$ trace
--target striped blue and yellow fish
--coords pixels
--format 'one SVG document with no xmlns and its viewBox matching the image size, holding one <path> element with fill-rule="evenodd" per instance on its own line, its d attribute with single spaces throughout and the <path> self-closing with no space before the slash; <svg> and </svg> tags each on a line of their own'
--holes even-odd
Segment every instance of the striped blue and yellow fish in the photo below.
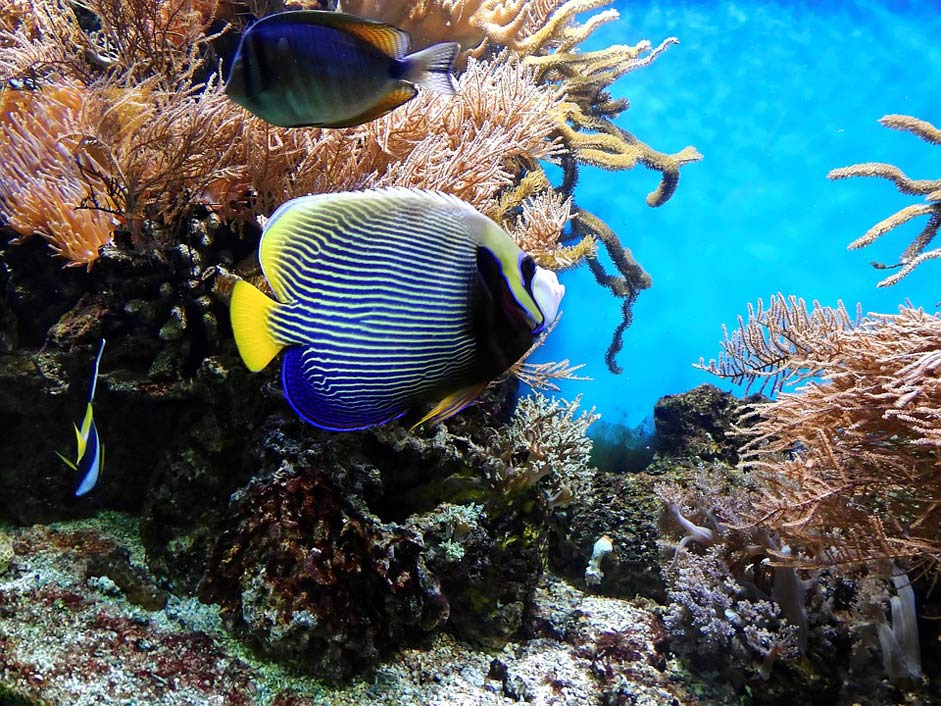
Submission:
<svg viewBox="0 0 941 706">
<path fill-rule="evenodd" d="M 94 364 L 89 396 L 84 417 L 81 426 L 73 425 L 76 436 L 77 448 L 76 459 L 73 463 L 61 453 L 55 452 L 60 459 L 73 470 L 78 472 L 79 478 L 79 484 L 75 492 L 75 496 L 81 496 L 92 490 L 97 483 L 104 463 L 104 448 L 100 440 L 93 413 L 93 404 L 101 359 L 106 341 L 102 338 Z"/>
<path fill-rule="evenodd" d="M 241 357 L 251 371 L 262 370 L 283 348 L 282 385 L 288 402 L 305 421 L 324 429 L 340 431 L 368 428 L 434 404 L 419 422 L 437 422 L 452 416 L 476 399 L 489 383 L 516 362 L 555 318 L 564 290 L 554 273 L 539 267 L 500 226 L 457 198 L 432 191 L 398 188 L 304 196 L 283 204 L 266 223 L 259 248 L 259 260 L 276 302 L 245 281 L 236 282 L 229 307 L 233 331 Z"/>
<path fill-rule="evenodd" d="M 324 127 L 346 127 L 369 122 L 405 103 L 417 94 L 416 84 L 443 93 L 455 93 L 451 70 L 459 45 L 455 43 L 439 43 L 409 55 L 410 38 L 406 32 L 380 22 L 336 12 L 298 9 L 262 17 L 242 35 L 224 90 L 232 100 L 268 122 L 283 127 L 319 126 Z"/>
</svg>

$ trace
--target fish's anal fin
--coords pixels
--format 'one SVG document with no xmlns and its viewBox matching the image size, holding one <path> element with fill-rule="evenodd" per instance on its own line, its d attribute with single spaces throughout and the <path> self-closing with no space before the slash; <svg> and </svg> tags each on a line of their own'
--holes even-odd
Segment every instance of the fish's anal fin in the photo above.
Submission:
<svg viewBox="0 0 941 706">
<path fill-rule="evenodd" d="M 476 400 L 488 386 L 489 380 L 484 382 L 468 386 L 460 389 L 447 396 L 442 400 L 409 429 L 413 429 L 427 422 L 433 425 L 443 421 L 457 414 Z"/>
<path fill-rule="evenodd" d="M 366 111 L 341 122 L 331 122 L 323 127 L 337 128 L 354 126 L 366 123 L 376 119 L 400 106 L 415 97 L 417 90 L 413 85 L 403 82 L 384 96 L 377 104 Z"/>
<path fill-rule="evenodd" d="M 269 326 L 269 317 L 277 303 L 252 285 L 240 279 L 234 286 L 230 304 L 230 316 L 234 337 L 240 354 L 245 365 L 254 373 L 266 367 L 283 347 L 273 336 Z"/>
</svg>

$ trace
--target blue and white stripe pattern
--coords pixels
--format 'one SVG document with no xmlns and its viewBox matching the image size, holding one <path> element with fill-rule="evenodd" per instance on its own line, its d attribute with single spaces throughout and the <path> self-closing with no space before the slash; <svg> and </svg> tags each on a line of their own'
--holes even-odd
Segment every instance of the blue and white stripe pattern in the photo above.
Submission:
<svg viewBox="0 0 941 706">
<path fill-rule="evenodd" d="M 441 397 L 460 386 L 480 382 L 478 340 L 474 330 L 475 288 L 479 288 L 476 255 L 484 229 L 498 227 L 457 198 L 400 188 L 380 192 L 316 195 L 293 200 L 277 211 L 267 224 L 260 248 L 260 259 L 267 278 L 282 305 L 273 308 L 268 327 L 276 340 L 287 346 L 282 369 L 283 388 L 292 406 L 308 422 L 327 429 L 344 430 L 369 427 L 398 417 L 417 404 Z"/>
</svg>

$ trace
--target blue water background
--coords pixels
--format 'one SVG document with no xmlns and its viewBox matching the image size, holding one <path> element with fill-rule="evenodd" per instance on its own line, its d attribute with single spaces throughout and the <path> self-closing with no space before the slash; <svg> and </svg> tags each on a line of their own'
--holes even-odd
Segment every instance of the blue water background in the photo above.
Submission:
<svg viewBox="0 0 941 706">
<path fill-rule="evenodd" d="M 780 291 L 834 306 L 841 299 L 851 311 L 859 301 L 864 312 L 895 312 L 906 299 L 933 312 L 941 299 L 941 261 L 929 261 L 895 287 L 877 289 L 876 283 L 892 272 L 872 269 L 870 261 L 894 263 L 926 222 L 924 217 L 891 232 L 868 248 L 849 252 L 846 246 L 875 224 L 906 205 L 923 202 L 923 197 L 902 195 L 886 180 L 857 178 L 831 182 L 825 176 L 833 168 L 872 160 L 897 164 L 910 178 L 941 179 L 941 148 L 878 124 L 878 118 L 891 113 L 910 114 L 941 126 L 941 5 L 937 3 L 828 3 L 618 2 L 621 19 L 602 28 L 583 46 L 587 50 L 676 36 L 681 40 L 651 64 L 618 80 L 612 93 L 632 103 L 617 123 L 660 151 L 674 152 L 691 143 L 705 156 L 702 162 L 683 167 L 677 191 L 666 205 L 653 210 L 643 200 L 657 186 L 659 175 L 639 166 L 627 173 L 584 168 L 576 190 L 577 203 L 606 220 L 652 276 L 653 286 L 639 295 L 618 361 L 625 371 L 617 376 L 608 372 L 603 356 L 620 315 L 619 302 L 598 286 L 585 266 L 562 275 L 567 291 L 561 323 L 533 360 L 569 359 L 583 364 L 592 381 L 563 383 L 560 395 L 569 399 L 582 391 L 584 406 L 596 405 L 607 423 L 635 427 L 649 420 L 656 399 L 707 382 L 737 390 L 691 365 L 718 355 L 722 323 L 733 325 L 748 303 Z"/>
</svg>

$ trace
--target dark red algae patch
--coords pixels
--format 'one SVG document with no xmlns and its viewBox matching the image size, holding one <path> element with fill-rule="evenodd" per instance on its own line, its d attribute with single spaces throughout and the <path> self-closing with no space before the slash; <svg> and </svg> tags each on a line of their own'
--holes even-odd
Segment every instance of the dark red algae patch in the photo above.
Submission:
<svg viewBox="0 0 941 706">
<path fill-rule="evenodd" d="M 113 555 L 118 549 L 117 540 L 92 530 L 58 532 L 40 526 L 16 531 L 13 540 L 15 558 L 0 579 L 0 703 L 45 703 L 84 706 L 135 702 L 177 706 L 197 704 L 222 704 L 240 706 L 257 703 L 257 673 L 202 631 L 191 629 L 162 611 L 148 612 L 128 601 L 117 584 L 108 578 L 86 574 L 87 562 L 99 551 Z"/>
<path fill-rule="evenodd" d="M 19 556 L 25 556 L 57 550 L 68 552 L 74 559 L 85 559 L 109 553 L 119 546 L 115 539 L 93 529 L 60 530 L 46 527 L 35 527 L 24 531 L 13 542 L 14 553 Z"/>
</svg>

